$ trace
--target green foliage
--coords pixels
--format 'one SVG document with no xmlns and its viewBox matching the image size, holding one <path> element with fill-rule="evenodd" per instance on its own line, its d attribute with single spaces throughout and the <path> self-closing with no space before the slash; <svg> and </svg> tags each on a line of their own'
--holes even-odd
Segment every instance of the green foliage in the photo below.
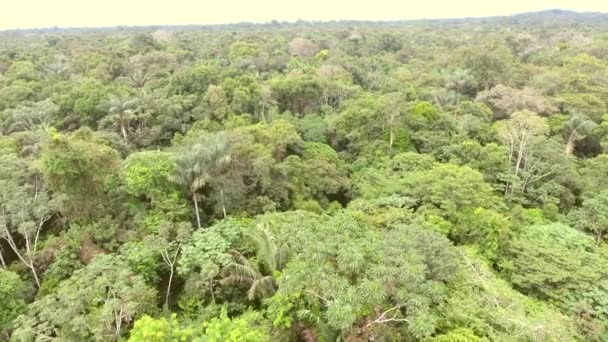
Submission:
<svg viewBox="0 0 608 342">
<path fill-rule="evenodd" d="M 11 271 L 0 269 L 0 294 L 3 299 L 2 305 L 0 307 L 0 332 L 4 333 L 11 330 L 14 319 L 24 312 L 26 307 L 25 298 L 25 293 L 26 287 L 17 274 Z"/>
<path fill-rule="evenodd" d="M 87 124 L 95 126 L 98 120 L 102 117 L 102 113 L 99 107 L 100 103 L 107 98 L 110 92 L 110 88 L 98 80 L 87 78 L 72 87 L 68 93 L 62 93 L 54 95 L 54 102 L 58 104 L 61 112 L 67 115 L 77 114 Z"/>
<path fill-rule="evenodd" d="M 5 122 L 5 129 L 9 132 L 33 130 L 40 128 L 47 129 L 53 118 L 57 113 L 60 108 L 51 101 L 47 99 L 47 100 L 25 105 L 21 105 L 16 108 L 6 111 L 7 115 L 7 119 Z"/>
<path fill-rule="evenodd" d="M 359 97 L 344 104 L 342 111 L 336 116 L 330 119 L 330 130 L 338 146 L 350 149 L 355 152 L 362 148 L 365 144 L 373 140 L 381 137 L 383 133 L 383 125 L 382 115 L 384 108 L 384 104 L 381 97 L 369 94 Z"/>
<path fill-rule="evenodd" d="M 506 281 L 496 275 L 488 265 L 478 257 L 475 249 L 465 249 L 460 251 L 459 263 L 461 272 L 452 285 L 450 298 L 442 308 L 442 317 L 438 323 L 444 330 L 449 331 L 448 336 L 462 329 L 470 330 L 458 334 L 473 335 L 473 340 L 483 338 L 500 341 L 543 340 L 576 340 L 580 338 L 575 326 L 575 319 L 567 317 L 545 302 L 534 300 L 513 289 Z M 448 338 L 441 335 L 437 338 Z"/>
<path fill-rule="evenodd" d="M 217 133 L 212 135 L 202 135 L 194 145 L 190 146 L 177 156 L 175 163 L 175 171 L 170 177 L 174 182 L 184 188 L 189 198 L 192 198 L 195 206 L 195 212 L 198 228 L 201 228 L 201 222 L 198 204 L 198 193 L 202 188 L 210 183 L 218 186 L 220 192 L 224 217 L 226 213 L 223 195 L 223 191 L 221 185 L 217 183 L 216 177 L 226 172 L 231 161 L 230 148 L 225 134 L 221 133 Z"/>
<path fill-rule="evenodd" d="M 562 224 L 555 223 L 546 225 L 534 225 L 527 227 L 510 243 L 500 262 L 501 268 L 511 283 L 524 293 L 555 304 L 561 308 L 567 313 L 579 315 L 583 318 L 579 324 L 596 325 L 600 327 L 585 332 L 594 336 L 593 330 L 603 331 L 605 327 L 601 322 L 605 321 L 606 274 L 604 265 L 607 261 L 598 251 L 592 238 L 574 229 Z"/>
<path fill-rule="evenodd" d="M 259 313 L 255 312 L 247 312 L 241 316 L 232 319 L 228 317 L 225 309 L 223 308 L 219 318 L 214 318 L 209 321 L 204 323 L 205 335 L 200 341 L 204 341 L 217 342 L 221 341 L 232 342 L 263 342 L 270 341 L 271 338 L 267 331 L 268 328 Z"/>
<path fill-rule="evenodd" d="M 67 135 L 52 133 L 50 140 L 44 149 L 41 158 L 42 166 L 45 178 L 50 188 L 59 193 L 67 196 L 64 210 L 71 215 L 78 216 L 85 216 L 92 215 L 104 197 L 107 182 L 117 172 L 120 162 L 120 157 L 116 151 L 99 140 L 94 133 L 88 130 L 83 130 Z"/>
<path fill-rule="evenodd" d="M 501 214 L 490 209 L 478 208 L 472 211 L 464 211 L 459 214 L 459 217 L 450 235 L 454 241 L 465 244 L 478 244 L 480 253 L 492 261 L 496 261 L 498 256 L 502 249 L 507 244 L 511 234 L 511 223 L 508 218 Z"/>
<path fill-rule="evenodd" d="M 173 76 L 170 82 L 170 88 L 172 93 L 180 95 L 195 94 L 204 94 L 208 87 L 217 79 L 217 70 L 212 66 L 205 65 L 201 64 L 202 65 L 195 65 L 185 69 Z"/>
<path fill-rule="evenodd" d="M 255 232 L 247 234 L 252 239 L 255 246 L 257 263 L 248 259 L 242 255 L 236 255 L 235 260 L 224 267 L 222 271 L 223 275 L 222 284 L 227 284 L 234 283 L 249 286 L 247 294 L 249 300 L 262 299 L 266 297 L 270 297 L 275 291 L 276 287 L 274 278 L 286 265 L 289 255 L 289 247 L 285 241 L 278 241 L 275 237 L 269 230 L 263 226 L 258 228 Z"/>
<path fill-rule="evenodd" d="M 245 23 L 209 28 L 186 27 L 11 31 L 0 33 L 0 340 L 33 341 L 433 341 L 605 341 L 608 335 L 606 228 L 608 224 L 608 61 L 606 14 L 550 11 L 510 17 L 399 23 L 308 22 L 255 24 Z"/>
<path fill-rule="evenodd" d="M 170 153 L 157 151 L 144 151 L 129 155 L 122 164 L 120 174 L 121 179 L 125 185 L 125 191 L 131 195 L 138 197 L 145 196 L 154 200 L 158 200 L 164 196 L 168 192 L 174 190 L 168 182 L 169 178 L 175 171 L 175 166 Z"/>
<path fill-rule="evenodd" d="M 570 220 L 575 228 L 592 233 L 595 237 L 597 245 L 601 242 L 608 226 L 608 191 L 604 190 L 593 197 L 585 199 L 581 207 L 576 209 L 569 213 Z"/>
<path fill-rule="evenodd" d="M 379 232 L 345 214 L 339 214 L 298 242 L 298 250 L 279 279 L 279 295 L 303 292 L 311 303 L 320 303 L 327 307 L 322 312 L 323 319 L 331 328 L 340 330 L 348 336 L 351 328 L 357 321 L 370 322 L 377 320 L 380 312 L 391 309 L 391 316 L 404 317 L 413 322 L 407 329 L 417 337 L 429 336 L 434 330 L 432 320 L 435 304 L 444 300 L 445 282 L 451 279 L 457 267 L 452 263 L 453 252 L 445 238 L 413 226 L 395 226 L 391 231 Z"/>
<path fill-rule="evenodd" d="M 243 223 L 237 220 L 232 220 L 228 219 L 220 222 L 208 228 L 196 231 L 188 242 L 182 247 L 182 251 L 178 268 L 178 272 L 182 274 L 188 274 L 194 272 L 202 272 L 206 277 L 211 278 L 218 274 L 221 268 L 230 263 L 232 259 L 229 252 L 233 244 L 238 241 L 242 233 Z"/>
<path fill-rule="evenodd" d="M 19 82 L 9 86 L 3 87 L 0 91 L 0 109 L 12 108 L 17 106 L 18 104 L 31 98 L 34 94 L 34 90 L 29 85 L 25 84 Z"/>
<path fill-rule="evenodd" d="M 84 268 L 75 272 L 70 278 L 60 283 L 56 292 L 42 297 L 29 305 L 27 314 L 19 317 L 15 322 L 14 336 L 16 340 L 23 341 L 56 337 L 68 340 L 79 340 L 86 339 L 103 341 L 113 337 L 118 339 L 123 334 L 126 326 L 138 316 L 155 311 L 156 301 L 156 291 L 145 283 L 142 277 L 133 273 L 126 261 L 120 257 L 108 255 L 95 258 L 91 264 Z"/>
<path fill-rule="evenodd" d="M 175 342 L 188 341 L 192 339 L 196 332 L 196 330 L 191 327 L 182 327 L 177 319 L 176 314 L 173 314 L 168 318 L 163 317 L 158 319 L 145 315 L 136 321 L 133 328 L 130 333 L 129 342 Z"/>
<path fill-rule="evenodd" d="M 259 45 L 252 43 L 242 41 L 238 41 L 230 45 L 229 58 L 234 61 L 241 59 L 250 58 L 255 58 L 260 54 L 261 50 Z"/>
<path fill-rule="evenodd" d="M 280 112 L 288 110 L 294 113 L 304 114 L 313 112 L 316 107 L 316 100 L 320 94 L 320 87 L 317 81 L 308 76 L 302 75 L 295 75 L 292 77 L 285 77 L 274 79 L 271 83 L 271 88 L 279 107 Z"/>
<path fill-rule="evenodd" d="M 478 336 L 471 330 L 467 328 L 461 328 L 450 331 L 449 333 L 440 335 L 427 340 L 430 342 L 481 342 L 488 341 L 487 339 Z"/>
<path fill-rule="evenodd" d="M 493 195 L 491 187 L 483 181 L 483 176 L 478 172 L 466 166 L 461 167 L 451 164 L 439 164 L 428 171 L 419 171 L 414 173 L 406 181 L 409 188 L 407 192 L 410 196 L 420 201 L 420 204 L 426 209 L 434 210 L 439 209 L 443 211 L 448 217 L 452 217 L 463 210 L 472 209 L 479 207 L 489 207 L 497 202 Z"/>
</svg>

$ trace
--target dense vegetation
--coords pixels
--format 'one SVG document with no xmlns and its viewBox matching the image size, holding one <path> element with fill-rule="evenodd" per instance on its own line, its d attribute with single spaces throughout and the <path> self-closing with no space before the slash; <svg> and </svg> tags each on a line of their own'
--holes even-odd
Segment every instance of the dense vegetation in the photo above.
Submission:
<svg viewBox="0 0 608 342">
<path fill-rule="evenodd" d="M 416 341 L 439 342 L 482 341 L 608 341 L 608 16 L 550 12 L 493 19 L 380 23 L 353 22 L 147 28 L 83 30 L 16 31 L 0 33 L 0 341 Z"/>
</svg>

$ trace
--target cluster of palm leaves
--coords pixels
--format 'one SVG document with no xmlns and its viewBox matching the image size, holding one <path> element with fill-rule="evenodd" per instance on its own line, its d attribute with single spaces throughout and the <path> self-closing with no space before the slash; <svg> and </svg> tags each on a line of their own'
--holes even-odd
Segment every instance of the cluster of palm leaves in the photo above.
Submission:
<svg viewBox="0 0 608 342">
<path fill-rule="evenodd" d="M 221 132 L 214 134 L 206 134 L 200 137 L 196 143 L 183 151 L 176 159 L 176 171 L 171 180 L 184 187 L 194 203 L 198 229 L 202 228 L 198 202 L 199 195 L 199 191 L 206 185 L 214 182 L 214 178 L 228 167 L 231 161 L 230 148 L 225 134 Z M 226 211 L 224 203 L 221 204 L 226 217 Z M 223 192 L 220 186 L 219 189 L 223 202 Z"/>
<path fill-rule="evenodd" d="M 289 247 L 286 242 L 280 241 L 273 235 L 268 226 L 264 225 L 260 225 L 256 231 L 247 235 L 255 245 L 256 251 L 255 258 L 249 259 L 240 253 L 234 252 L 234 261 L 224 267 L 223 272 L 224 278 L 221 283 L 228 284 L 236 284 L 248 287 L 248 299 L 252 301 L 269 297 L 273 295 L 276 290 L 275 276 L 279 272 L 286 266 L 289 255 Z"/>
</svg>

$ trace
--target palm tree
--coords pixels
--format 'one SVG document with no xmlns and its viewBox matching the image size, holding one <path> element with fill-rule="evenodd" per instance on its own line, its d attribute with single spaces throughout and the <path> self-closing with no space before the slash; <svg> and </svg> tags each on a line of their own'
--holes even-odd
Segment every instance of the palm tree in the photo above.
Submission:
<svg viewBox="0 0 608 342">
<path fill-rule="evenodd" d="M 151 79 L 150 75 L 148 73 L 144 72 L 140 69 L 136 69 L 131 72 L 129 72 L 126 78 L 126 82 L 133 87 L 142 90 L 145 86 Z"/>
<path fill-rule="evenodd" d="M 198 204 L 198 193 L 207 183 L 212 183 L 218 186 L 220 192 L 223 214 L 225 218 L 226 210 L 224 200 L 223 191 L 221 187 L 215 179 L 225 171 L 230 163 L 231 159 L 229 148 L 225 134 L 221 132 L 214 134 L 202 136 L 197 143 L 192 146 L 179 155 L 176 160 L 176 170 L 172 178 L 174 182 L 185 187 L 189 197 L 193 200 L 195 207 L 195 211 L 198 229 L 201 229 L 201 223 Z"/>
<path fill-rule="evenodd" d="M 596 125 L 595 123 L 584 116 L 576 114 L 573 114 L 564 124 L 564 137 L 566 141 L 565 153 L 570 156 L 574 150 L 576 142 L 583 139 L 592 132 Z"/>
<path fill-rule="evenodd" d="M 455 91 L 460 94 L 469 95 L 473 95 L 477 86 L 476 80 L 470 70 L 466 69 L 456 69 L 450 73 L 444 70 L 442 73 L 444 80 L 444 85 L 446 89 Z"/>
<path fill-rule="evenodd" d="M 127 139 L 129 123 L 130 119 L 133 114 L 135 108 L 139 103 L 138 99 L 130 97 L 120 97 L 115 95 L 111 95 L 108 99 L 100 104 L 100 109 L 106 111 L 110 114 L 118 116 L 118 121 L 120 130 L 125 141 L 129 140 Z"/>
<path fill-rule="evenodd" d="M 287 262 L 289 253 L 288 245 L 284 242 L 277 241 L 273 234 L 264 226 L 259 226 L 255 233 L 249 235 L 256 247 L 256 261 L 249 260 L 240 253 L 235 253 L 235 261 L 225 266 L 222 272 L 224 276 L 222 284 L 234 283 L 248 286 L 248 299 L 252 301 L 256 299 L 266 298 L 275 293 L 276 286 L 274 274 L 284 268 Z"/>
</svg>

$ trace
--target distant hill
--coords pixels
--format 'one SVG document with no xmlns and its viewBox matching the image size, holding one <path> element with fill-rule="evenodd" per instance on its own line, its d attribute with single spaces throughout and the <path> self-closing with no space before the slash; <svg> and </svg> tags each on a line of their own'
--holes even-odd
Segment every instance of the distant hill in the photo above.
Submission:
<svg viewBox="0 0 608 342">
<path fill-rule="evenodd" d="M 415 26 L 422 23 L 427 24 L 431 23 L 445 26 L 469 24 L 504 25 L 550 27 L 581 25 L 600 26 L 608 29 L 608 13 L 596 12 L 580 12 L 558 9 L 550 9 L 536 12 L 528 12 L 505 16 L 476 17 L 430 19 L 420 19 L 388 21 L 343 20 L 325 21 L 311 21 L 299 20 L 294 22 L 278 21 L 274 20 L 267 23 L 252 23 L 246 22 L 208 25 L 204 24 L 178 25 L 123 26 L 105 27 L 56 27 L 29 29 L 0 30 L 0 35 L 8 35 L 55 34 L 94 32 L 133 31 L 167 30 L 171 31 L 178 30 L 218 30 L 229 29 L 234 30 L 267 29 L 283 27 L 288 28 L 296 28 L 329 27 L 341 25 L 360 26 Z"/>
</svg>

